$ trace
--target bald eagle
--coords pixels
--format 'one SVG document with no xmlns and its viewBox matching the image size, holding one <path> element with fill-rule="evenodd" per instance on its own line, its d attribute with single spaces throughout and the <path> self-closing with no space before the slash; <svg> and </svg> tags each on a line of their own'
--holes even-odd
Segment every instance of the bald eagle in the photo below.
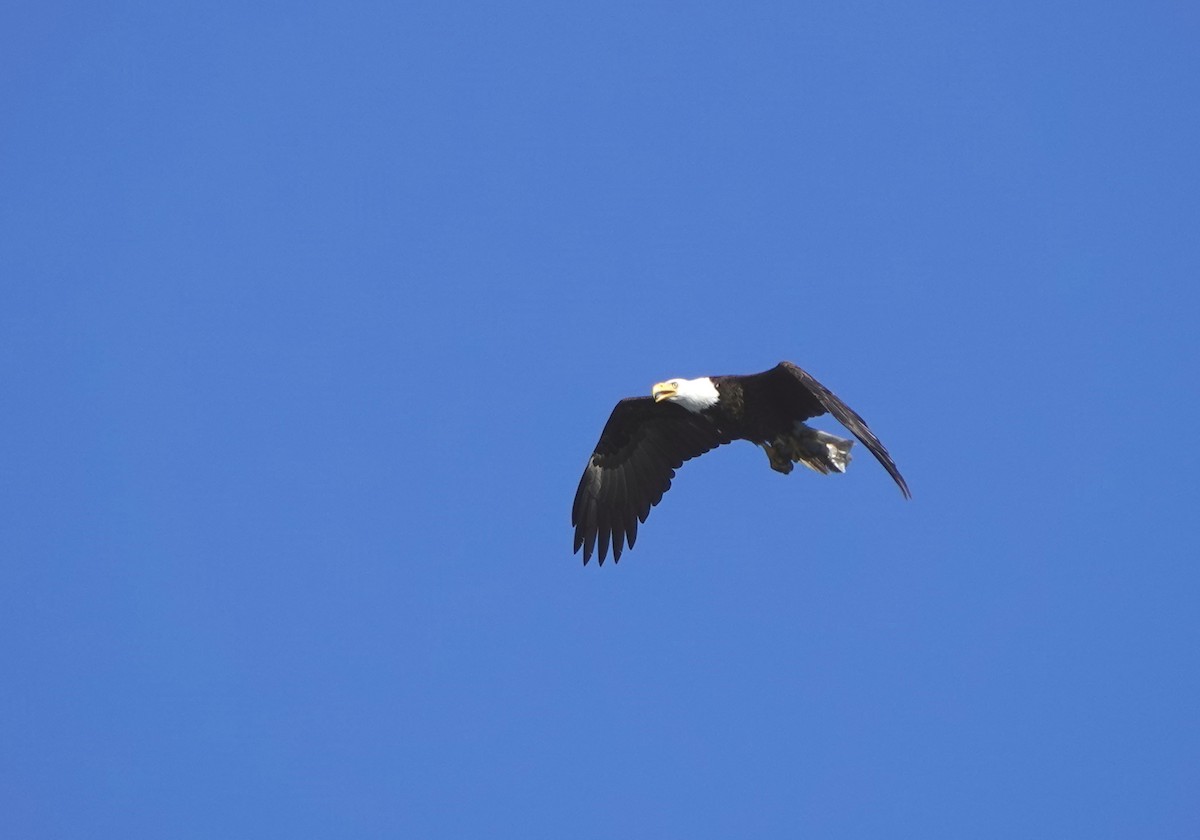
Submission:
<svg viewBox="0 0 1200 840">
<path fill-rule="evenodd" d="M 583 551 L 583 564 L 587 564 L 599 542 L 599 562 L 602 566 L 611 542 L 614 563 L 619 561 L 624 545 L 634 546 L 639 521 L 645 523 L 651 507 L 660 501 L 681 463 L 734 440 L 746 440 L 765 449 L 771 468 L 787 475 L 797 462 L 823 474 L 846 472 L 853 441 L 811 428 L 803 421 L 829 412 L 862 442 L 891 476 L 907 499 L 912 495 L 882 442 L 871 431 L 863 419 L 806 371 L 787 361 L 767 371 L 751 375 L 672 379 L 653 385 L 650 397 L 625 398 L 617 403 L 585 468 L 573 503 L 574 552 Z"/>
</svg>

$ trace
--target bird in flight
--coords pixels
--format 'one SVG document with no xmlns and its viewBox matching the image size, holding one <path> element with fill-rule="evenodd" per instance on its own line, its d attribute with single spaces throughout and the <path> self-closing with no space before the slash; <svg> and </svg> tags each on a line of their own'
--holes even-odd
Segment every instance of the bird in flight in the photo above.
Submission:
<svg viewBox="0 0 1200 840">
<path fill-rule="evenodd" d="M 650 396 L 628 398 L 618 401 L 585 468 L 573 503 L 574 552 L 582 551 L 585 565 L 598 547 L 599 564 L 603 564 L 611 544 L 614 563 L 619 561 L 624 547 L 633 548 L 639 523 L 645 523 L 651 508 L 659 503 L 681 463 L 734 440 L 747 440 L 765 450 L 772 469 L 787 475 L 797 462 L 822 474 L 846 472 L 853 441 L 809 427 L 802 421 L 829 413 L 860 440 L 889 473 L 906 498 L 912 497 L 906 483 L 884 446 L 859 415 L 807 372 L 790 362 L 782 362 L 770 370 L 757 374 L 667 380 L 653 385 Z"/>
</svg>

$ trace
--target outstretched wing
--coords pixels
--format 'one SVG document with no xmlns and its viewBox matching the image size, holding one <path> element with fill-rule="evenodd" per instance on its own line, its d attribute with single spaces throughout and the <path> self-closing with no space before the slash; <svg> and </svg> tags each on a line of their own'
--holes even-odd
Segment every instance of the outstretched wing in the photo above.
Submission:
<svg viewBox="0 0 1200 840">
<path fill-rule="evenodd" d="M 622 399 L 615 407 L 587 464 L 574 499 L 572 522 L 575 528 L 574 552 L 583 551 L 583 563 L 587 563 L 599 541 L 599 562 L 603 564 L 611 541 L 614 562 L 619 561 L 624 545 L 633 546 L 636 539 L 638 522 L 645 522 L 651 507 L 657 504 L 669 488 L 676 469 L 684 462 L 732 440 L 706 418 L 671 402 L 656 403 L 649 397 Z"/>
<path fill-rule="evenodd" d="M 817 416 L 827 411 L 860 440 L 887 471 L 899 487 L 906 498 L 911 498 L 911 494 L 905 481 L 884 445 L 868 426 L 865 420 L 805 370 L 789 362 L 783 362 L 760 376 L 773 380 L 777 387 L 789 394 L 791 403 L 804 414 L 804 419 Z"/>
</svg>

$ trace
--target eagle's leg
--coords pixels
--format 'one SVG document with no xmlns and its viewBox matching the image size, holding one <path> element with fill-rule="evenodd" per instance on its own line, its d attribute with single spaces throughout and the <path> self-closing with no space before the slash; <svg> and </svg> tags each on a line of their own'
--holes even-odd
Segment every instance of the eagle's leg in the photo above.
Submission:
<svg viewBox="0 0 1200 840">
<path fill-rule="evenodd" d="M 780 442 L 778 439 L 773 446 L 768 443 L 759 444 L 767 454 L 772 469 L 783 474 L 789 474 L 793 469 L 793 460 L 785 448 L 780 446 Z"/>
<path fill-rule="evenodd" d="M 768 455 L 772 469 L 785 474 L 792 472 L 792 463 L 799 463 L 817 472 L 824 474 L 845 472 L 851 458 L 850 450 L 854 442 L 810 427 L 800 422 L 795 425 L 793 433 L 779 435 L 773 442 L 760 444 Z"/>
</svg>

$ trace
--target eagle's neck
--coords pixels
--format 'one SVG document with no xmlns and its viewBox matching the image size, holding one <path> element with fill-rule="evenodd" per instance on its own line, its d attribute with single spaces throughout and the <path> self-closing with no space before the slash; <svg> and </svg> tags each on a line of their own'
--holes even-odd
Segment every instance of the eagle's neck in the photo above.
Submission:
<svg viewBox="0 0 1200 840">
<path fill-rule="evenodd" d="M 716 405 L 719 399 L 719 393 L 711 378 L 706 377 L 696 379 L 686 380 L 680 380 L 675 395 L 671 397 L 671 401 L 675 402 L 692 412 L 698 413 Z"/>
</svg>

